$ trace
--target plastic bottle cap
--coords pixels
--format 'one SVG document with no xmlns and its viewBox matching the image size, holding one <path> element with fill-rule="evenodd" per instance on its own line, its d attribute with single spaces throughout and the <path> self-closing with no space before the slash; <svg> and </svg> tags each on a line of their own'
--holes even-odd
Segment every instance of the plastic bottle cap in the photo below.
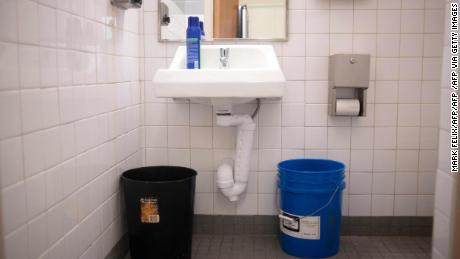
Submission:
<svg viewBox="0 0 460 259">
<path fill-rule="evenodd" d="M 194 16 L 189 16 L 188 19 L 188 24 L 189 28 L 191 26 L 199 26 L 199 18 Z"/>
</svg>

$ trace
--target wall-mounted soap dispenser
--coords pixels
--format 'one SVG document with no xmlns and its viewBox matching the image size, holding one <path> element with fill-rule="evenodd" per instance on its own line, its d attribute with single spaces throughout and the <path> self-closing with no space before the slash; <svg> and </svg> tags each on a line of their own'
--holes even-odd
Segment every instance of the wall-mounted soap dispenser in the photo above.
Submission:
<svg viewBox="0 0 460 259">
<path fill-rule="evenodd" d="M 329 114 L 332 116 L 366 116 L 366 92 L 369 86 L 370 55 L 364 54 L 336 54 L 329 57 Z"/>
</svg>

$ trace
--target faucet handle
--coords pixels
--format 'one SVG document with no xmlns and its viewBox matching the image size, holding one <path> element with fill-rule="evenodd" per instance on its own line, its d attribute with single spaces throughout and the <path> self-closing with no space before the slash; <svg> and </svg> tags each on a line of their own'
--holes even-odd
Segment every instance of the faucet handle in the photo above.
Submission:
<svg viewBox="0 0 460 259">
<path fill-rule="evenodd" d="M 229 55 L 229 50 L 230 52 L 229 48 L 220 48 L 220 56 L 223 57 L 228 57 Z"/>
</svg>

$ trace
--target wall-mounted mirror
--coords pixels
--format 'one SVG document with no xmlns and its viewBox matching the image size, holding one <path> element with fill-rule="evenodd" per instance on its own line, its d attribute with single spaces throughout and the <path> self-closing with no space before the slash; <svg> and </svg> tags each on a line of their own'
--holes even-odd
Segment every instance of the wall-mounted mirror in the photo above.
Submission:
<svg viewBox="0 0 460 259">
<path fill-rule="evenodd" d="M 159 41 L 184 41 L 187 27 L 187 20 L 189 16 L 197 16 L 203 21 L 206 41 L 219 40 L 266 40 L 283 41 L 287 40 L 287 0 L 160 0 L 158 9 Z"/>
</svg>

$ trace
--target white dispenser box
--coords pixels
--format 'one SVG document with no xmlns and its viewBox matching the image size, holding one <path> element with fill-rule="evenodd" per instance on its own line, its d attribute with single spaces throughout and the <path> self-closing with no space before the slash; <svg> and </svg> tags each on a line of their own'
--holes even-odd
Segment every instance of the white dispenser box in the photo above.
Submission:
<svg viewBox="0 0 460 259">
<path fill-rule="evenodd" d="M 369 86 L 370 59 L 370 55 L 366 54 L 336 54 L 329 57 L 329 114 L 332 116 L 365 116 L 366 112 L 367 90 Z"/>
</svg>

